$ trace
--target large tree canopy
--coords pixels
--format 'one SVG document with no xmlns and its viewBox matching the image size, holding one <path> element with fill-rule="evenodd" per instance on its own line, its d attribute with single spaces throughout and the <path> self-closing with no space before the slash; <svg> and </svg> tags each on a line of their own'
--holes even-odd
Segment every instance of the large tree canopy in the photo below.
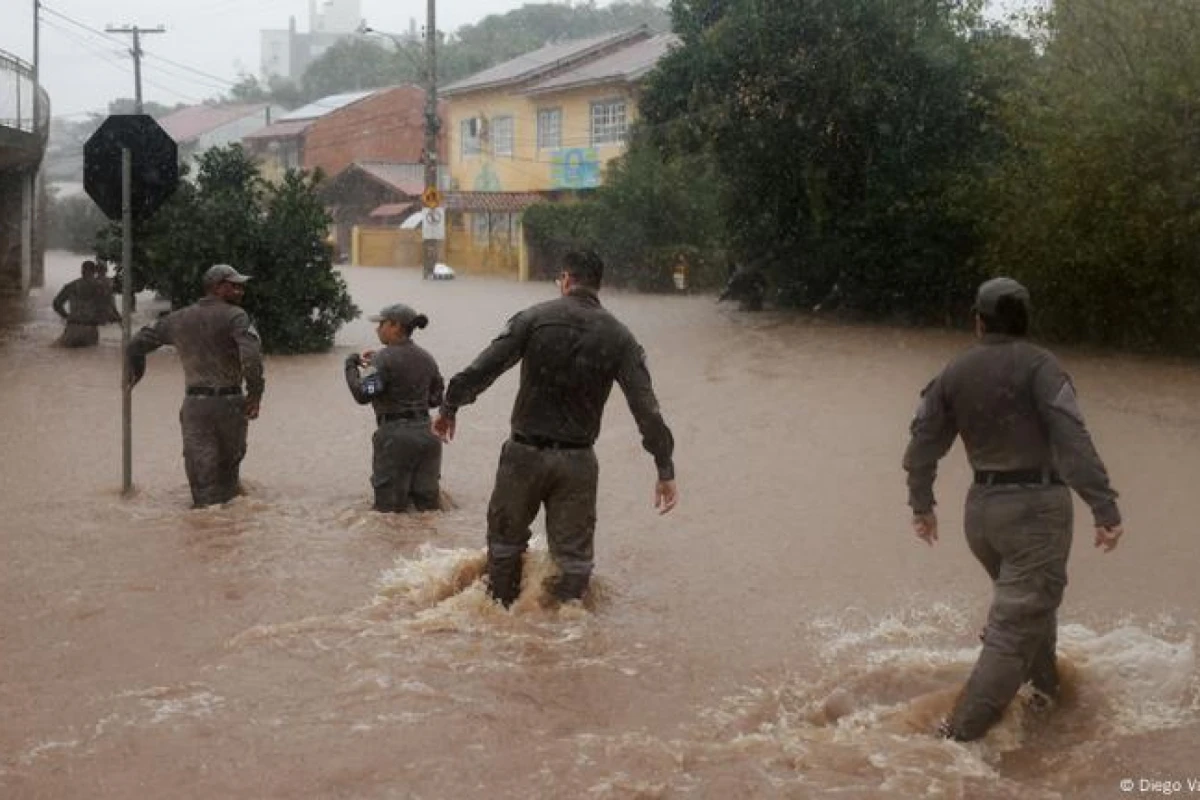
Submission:
<svg viewBox="0 0 1200 800">
<path fill-rule="evenodd" d="M 975 277 L 961 268 L 974 246 L 975 228 L 951 203 L 953 186 L 974 169 L 987 140 L 988 112 L 979 99 L 985 92 L 968 26 L 976 21 L 967 7 L 951 0 L 675 0 L 672 13 L 686 43 L 663 62 L 648 85 L 642 104 L 646 132 L 663 153 L 709 149 L 720 173 L 724 215 L 734 248 L 765 259 L 793 302 L 816 303 L 836 288 L 845 303 L 869 313 L 941 317 Z"/>
<path fill-rule="evenodd" d="M 1006 116 L 1012 147 L 986 188 L 986 218 L 990 220 L 986 260 L 991 270 L 1011 272 L 1031 284 L 1043 329 L 1055 336 L 1128 347 L 1200 353 L 1200 269 L 1200 74 L 1200 4 L 1187 0 L 1141 3 L 1124 0 L 1058 0 L 1050 13 L 1034 22 L 1045 52 L 1026 83 L 1007 97 Z"/>
</svg>

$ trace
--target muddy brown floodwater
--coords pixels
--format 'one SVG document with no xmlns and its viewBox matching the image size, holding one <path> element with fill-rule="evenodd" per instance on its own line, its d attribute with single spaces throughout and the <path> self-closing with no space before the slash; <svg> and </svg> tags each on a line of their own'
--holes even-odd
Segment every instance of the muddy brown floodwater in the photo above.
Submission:
<svg viewBox="0 0 1200 800">
<path fill-rule="evenodd" d="M 785 315 L 740 315 L 701 297 L 604 296 L 645 344 L 662 405 L 676 435 L 681 507 L 661 519 L 652 510 L 654 472 L 618 391 L 610 402 L 598 450 L 601 466 L 596 592 L 591 610 L 543 610 L 535 581 L 510 614 L 487 603 L 480 585 L 485 507 L 515 388 L 515 370 L 460 415 L 458 438 L 445 452 L 443 485 L 458 507 L 437 515 L 385 516 L 369 511 L 370 413 L 352 403 L 340 373 L 344 354 L 374 341 L 370 323 L 356 320 L 329 354 L 267 359 L 268 390 L 243 469 L 248 495 L 218 509 L 189 511 L 177 419 L 183 379 L 173 351 L 158 351 L 134 397 L 135 496 L 120 498 L 119 329 L 105 328 L 98 350 L 52 349 L 59 327 L 48 307 L 54 289 L 75 274 L 77 259 L 52 256 L 49 283 L 0 334 L 0 796 L 4 798 L 867 798 L 1126 797 L 1121 780 L 1200 782 L 1200 697 L 1194 651 L 1200 594 L 1200 371 L 1196 365 L 1062 352 L 1122 499 L 1128 535 L 1111 556 L 1090 548 L 1090 517 L 1080 506 L 1060 640 L 1072 676 L 1066 705 L 1045 719 L 1024 719 L 1018 708 L 984 742 L 965 746 L 933 739 L 926 731 L 973 663 L 990 592 L 959 531 L 968 470 L 957 445 L 939 479 L 943 542 L 927 549 L 908 532 L 901 455 L 918 391 L 945 359 L 970 342 L 965 334 L 850 326 Z M 416 270 L 347 269 L 347 280 L 364 310 L 403 300 L 431 316 L 419 338 L 449 375 L 462 368 L 516 310 L 553 294 L 553 287 L 470 277 L 430 284 Z M 535 541 L 530 577 L 545 571 L 544 541 Z"/>
</svg>

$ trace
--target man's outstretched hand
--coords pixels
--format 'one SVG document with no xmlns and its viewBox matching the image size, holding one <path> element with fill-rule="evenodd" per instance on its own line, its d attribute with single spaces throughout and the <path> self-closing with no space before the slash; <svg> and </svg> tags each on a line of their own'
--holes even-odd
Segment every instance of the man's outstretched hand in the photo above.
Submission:
<svg viewBox="0 0 1200 800">
<path fill-rule="evenodd" d="M 655 508 L 658 509 L 660 515 L 668 513 L 677 505 L 678 499 L 678 490 L 675 480 L 660 480 L 656 482 L 655 493 Z"/>
<path fill-rule="evenodd" d="M 916 536 L 931 547 L 938 539 L 938 523 L 936 514 L 932 512 L 926 513 L 914 513 L 911 522 L 913 530 Z"/>
<path fill-rule="evenodd" d="M 439 414 L 432 424 L 433 433 L 444 443 L 450 443 L 454 438 L 456 427 L 456 419 Z"/>
</svg>

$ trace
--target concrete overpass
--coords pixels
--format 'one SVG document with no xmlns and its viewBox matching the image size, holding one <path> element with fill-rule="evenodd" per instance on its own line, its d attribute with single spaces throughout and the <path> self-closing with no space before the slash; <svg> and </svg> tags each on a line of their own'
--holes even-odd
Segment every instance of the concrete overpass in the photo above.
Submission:
<svg viewBox="0 0 1200 800">
<path fill-rule="evenodd" d="M 24 295 L 32 287 L 42 285 L 45 227 L 37 175 L 46 146 L 49 127 L 50 105 L 48 96 L 35 82 L 31 65 L 4 51 L 0 51 L 0 294 Z"/>
</svg>

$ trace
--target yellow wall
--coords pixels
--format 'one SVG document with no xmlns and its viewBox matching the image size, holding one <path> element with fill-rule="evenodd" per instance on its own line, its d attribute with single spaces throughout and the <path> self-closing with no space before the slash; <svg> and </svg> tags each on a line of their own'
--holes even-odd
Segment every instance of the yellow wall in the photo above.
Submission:
<svg viewBox="0 0 1200 800">
<path fill-rule="evenodd" d="M 523 237 L 519 224 L 513 226 L 512 215 L 469 214 L 451 211 L 448 218 L 446 246 L 446 263 L 457 271 L 465 273 L 503 276 L 527 280 L 527 269 L 523 270 L 524 254 Z M 475 228 L 480 223 L 489 229 L 485 237 L 478 236 Z"/>
<path fill-rule="evenodd" d="M 570 171 L 570 181 L 601 173 L 608 161 L 624 152 L 625 144 L 600 145 L 591 154 L 591 103 L 621 98 L 625 100 L 627 125 L 633 124 L 637 112 L 635 99 L 626 84 L 610 84 L 544 95 L 528 96 L 509 89 L 448 96 L 447 130 L 451 179 L 457 191 L 543 191 L 558 188 L 588 188 L 561 182 L 564 170 L 555 171 L 555 155 L 559 156 L 561 165 L 562 154 L 537 148 L 537 111 L 542 108 L 561 108 L 562 149 L 579 151 L 568 156 L 577 164 L 580 158 L 590 160 L 594 154 L 598 165 Z M 493 140 L 482 142 L 480 155 L 463 156 L 461 122 L 474 117 L 490 120 L 511 115 L 514 121 L 514 147 L 512 156 L 495 156 L 492 151 Z"/>
<path fill-rule="evenodd" d="M 421 231 L 401 230 L 395 227 L 377 227 L 355 226 L 352 235 L 352 254 L 351 263 L 355 266 L 420 266 L 422 261 L 422 246 Z"/>
</svg>

